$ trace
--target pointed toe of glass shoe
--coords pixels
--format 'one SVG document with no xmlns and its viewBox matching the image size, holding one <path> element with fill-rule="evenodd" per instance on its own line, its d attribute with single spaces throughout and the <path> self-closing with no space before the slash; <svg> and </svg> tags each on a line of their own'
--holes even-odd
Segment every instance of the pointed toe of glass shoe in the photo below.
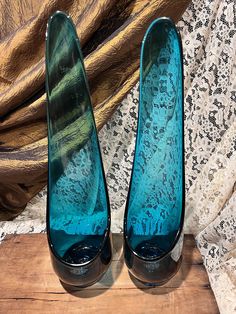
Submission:
<svg viewBox="0 0 236 314">
<path fill-rule="evenodd" d="M 47 218 L 47 232 L 53 267 L 62 282 L 73 286 L 84 287 L 95 283 L 107 271 L 112 255 L 110 228 L 110 209 L 103 168 L 93 113 L 90 99 L 88 86 L 79 41 L 73 24 L 68 16 L 61 12 L 57 12 L 49 19 L 46 37 L 46 84 L 48 104 L 47 108 L 48 128 L 48 183 Z"/>
<path fill-rule="evenodd" d="M 177 271 L 180 265 L 183 239 L 182 234 L 184 215 L 184 156 L 183 119 L 183 80 L 182 51 L 180 37 L 172 21 L 167 18 L 161 18 L 154 21 L 147 30 L 141 47 L 139 113 L 135 153 L 130 185 L 124 219 L 124 250 L 125 260 L 131 274 L 139 280 L 150 285 L 160 285 L 169 280 Z"/>
</svg>

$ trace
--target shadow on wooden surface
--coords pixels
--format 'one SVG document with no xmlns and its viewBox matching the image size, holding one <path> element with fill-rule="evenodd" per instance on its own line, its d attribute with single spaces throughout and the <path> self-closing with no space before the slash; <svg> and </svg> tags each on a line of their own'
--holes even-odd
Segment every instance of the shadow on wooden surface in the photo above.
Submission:
<svg viewBox="0 0 236 314">
<path fill-rule="evenodd" d="M 213 293 L 210 287 L 208 277 L 199 252 L 192 236 L 185 236 L 182 266 L 176 275 L 164 285 L 159 287 L 147 287 L 139 283 L 134 284 L 130 277 L 124 262 L 122 251 L 122 236 L 113 234 L 114 250 L 113 259 L 109 270 L 99 282 L 92 286 L 82 290 L 66 291 L 60 283 L 52 268 L 45 234 L 29 234 L 7 237 L 0 246 L 0 313 L 64 313 L 116 313 L 129 314 L 148 313 L 195 314 L 212 314 L 219 313 Z"/>
</svg>

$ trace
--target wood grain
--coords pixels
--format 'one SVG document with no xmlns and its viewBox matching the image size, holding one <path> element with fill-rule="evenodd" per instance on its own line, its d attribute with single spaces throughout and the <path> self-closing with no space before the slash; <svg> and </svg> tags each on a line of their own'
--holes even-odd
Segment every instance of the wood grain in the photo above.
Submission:
<svg viewBox="0 0 236 314">
<path fill-rule="evenodd" d="M 134 314 L 145 313 L 204 314 L 219 313 L 213 293 L 210 287 L 208 277 L 202 262 L 200 254 L 196 247 L 192 236 L 185 236 L 182 266 L 175 277 L 162 287 L 149 288 L 133 282 L 130 277 L 124 262 L 122 252 L 122 238 L 118 235 L 113 235 L 114 249 L 113 261 L 107 273 L 100 282 L 86 289 L 68 292 L 62 286 L 52 269 L 45 234 L 33 234 L 8 237 L 0 246 L 0 313 L 65 313 L 117 313 Z"/>
</svg>

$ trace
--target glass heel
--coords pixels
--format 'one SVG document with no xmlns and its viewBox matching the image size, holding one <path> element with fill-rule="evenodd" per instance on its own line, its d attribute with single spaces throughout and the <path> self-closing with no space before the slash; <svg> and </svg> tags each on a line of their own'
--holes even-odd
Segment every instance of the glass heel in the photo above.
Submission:
<svg viewBox="0 0 236 314">
<path fill-rule="evenodd" d="M 148 285 L 161 285 L 170 279 L 180 268 L 183 239 L 182 233 L 184 217 L 184 145 L 183 80 L 182 50 L 180 37 L 173 22 L 167 18 L 159 18 L 150 25 L 144 37 L 141 50 L 140 73 L 140 88 L 139 113 L 135 153 L 130 185 L 127 201 L 124 220 L 124 250 L 125 260 L 131 274 L 140 281 Z"/>
<path fill-rule="evenodd" d="M 80 46 L 74 25 L 69 17 L 61 12 L 57 12 L 49 19 L 46 36 L 46 86 L 48 103 L 47 110 L 48 132 L 48 186 L 47 209 L 47 233 L 52 262 L 55 271 L 61 281 L 68 285 L 82 287 L 95 283 L 106 271 L 111 261 L 112 251 L 110 228 L 110 212 L 108 196 L 96 128 Z"/>
</svg>

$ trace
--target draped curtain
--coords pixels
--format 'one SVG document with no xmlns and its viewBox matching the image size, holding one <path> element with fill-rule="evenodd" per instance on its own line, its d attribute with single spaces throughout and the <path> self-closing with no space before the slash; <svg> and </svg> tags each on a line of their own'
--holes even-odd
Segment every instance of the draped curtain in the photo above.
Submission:
<svg viewBox="0 0 236 314">
<path fill-rule="evenodd" d="M 169 16 L 177 21 L 181 16 L 190 1 L 186 0 L 175 1 L 171 0 L 58 0 L 51 1 L 25 0 L 0 0 L 0 148 L 0 220 L 11 219 L 22 211 L 30 199 L 46 184 L 47 176 L 47 139 L 46 116 L 45 75 L 45 62 L 44 57 L 46 24 L 49 17 L 57 10 L 62 10 L 71 16 L 76 26 L 81 43 L 85 60 L 85 65 L 88 77 L 97 126 L 99 130 L 113 113 L 119 103 L 138 79 L 139 71 L 139 54 L 141 41 L 145 31 L 152 20 L 159 16 Z"/>
</svg>

